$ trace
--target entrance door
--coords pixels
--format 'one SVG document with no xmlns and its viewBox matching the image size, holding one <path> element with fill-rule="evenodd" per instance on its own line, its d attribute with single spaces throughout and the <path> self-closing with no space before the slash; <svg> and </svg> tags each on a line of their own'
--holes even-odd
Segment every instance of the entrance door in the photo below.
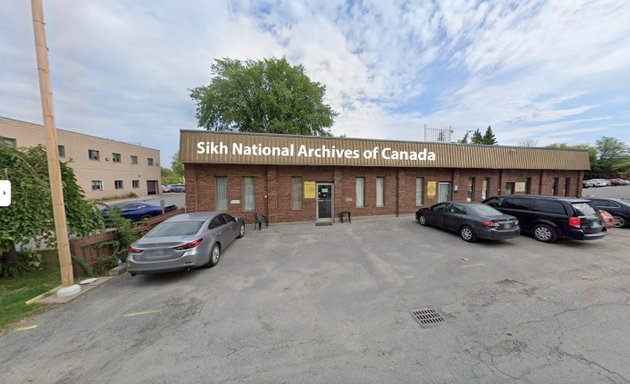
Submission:
<svg viewBox="0 0 630 384">
<path fill-rule="evenodd" d="M 449 182 L 439 182 L 438 185 L 438 202 L 450 201 L 451 197 L 451 183 Z"/>
<path fill-rule="evenodd" d="M 318 183 L 317 186 L 317 220 L 320 221 L 328 221 L 332 222 L 333 216 L 333 184 L 329 183 Z"/>
<path fill-rule="evenodd" d="M 157 184 L 158 184 L 157 180 L 148 180 L 147 183 L 147 194 L 150 195 L 156 195 L 157 193 Z"/>
</svg>

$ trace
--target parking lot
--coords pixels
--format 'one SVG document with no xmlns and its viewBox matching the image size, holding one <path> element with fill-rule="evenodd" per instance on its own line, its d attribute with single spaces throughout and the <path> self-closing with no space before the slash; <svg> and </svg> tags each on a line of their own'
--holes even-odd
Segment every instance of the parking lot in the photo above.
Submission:
<svg viewBox="0 0 630 384">
<path fill-rule="evenodd" d="M 274 225 L 260 232 L 252 230 L 226 250 L 216 268 L 153 276 L 120 276 L 74 301 L 29 320 L 0 338 L 0 361 L 4 383 L 41 382 L 86 383 L 174 383 L 306 383 L 341 382 L 371 383 L 406 382 L 452 383 L 457 382 L 500 382 L 617 383 L 630 381 L 630 322 L 630 229 L 613 229 L 603 241 L 542 244 L 526 236 L 499 243 L 466 243 L 454 234 L 418 225 L 411 216 L 352 220 L 352 224 L 317 227 L 313 223 Z M 444 320 L 424 328 L 412 317 L 411 310 L 432 309 Z"/>
</svg>

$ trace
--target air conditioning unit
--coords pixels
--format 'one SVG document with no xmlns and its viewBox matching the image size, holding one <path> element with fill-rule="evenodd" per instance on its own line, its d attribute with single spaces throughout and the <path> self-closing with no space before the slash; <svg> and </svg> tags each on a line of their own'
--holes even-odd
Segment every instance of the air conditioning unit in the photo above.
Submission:
<svg viewBox="0 0 630 384">
<path fill-rule="evenodd" d="M 110 159 L 106 157 L 105 160 L 105 161 L 109 161 Z"/>
</svg>

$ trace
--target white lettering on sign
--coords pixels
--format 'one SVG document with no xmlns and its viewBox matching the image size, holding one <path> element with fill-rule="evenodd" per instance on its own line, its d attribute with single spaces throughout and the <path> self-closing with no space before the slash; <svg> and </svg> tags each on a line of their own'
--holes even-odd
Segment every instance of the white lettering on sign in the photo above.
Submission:
<svg viewBox="0 0 630 384">
<path fill-rule="evenodd" d="M 366 160 L 381 160 L 428 161 L 436 161 L 436 154 L 430 151 L 426 148 L 420 151 L 398 151 L 389 147 L 381 148 L 377 146 L 362 152 L 356 149 L 350 149 L 338 148 L 333 145 L 329 147 L 325 145 L 314 147 L 309 147 L 303 144 L 296 147 L 296 144 L 290 144 L 287 146 L 266 146 L 262 144 L 245 145 L 242 143 L 232 143 L 231 148 L 222 142 L 198 142 L 196 154 L 205 155 L 224 155 L 274 157 L 320 158 L 339 159 L 358 159 L 361 157 Z"/>
</svg>

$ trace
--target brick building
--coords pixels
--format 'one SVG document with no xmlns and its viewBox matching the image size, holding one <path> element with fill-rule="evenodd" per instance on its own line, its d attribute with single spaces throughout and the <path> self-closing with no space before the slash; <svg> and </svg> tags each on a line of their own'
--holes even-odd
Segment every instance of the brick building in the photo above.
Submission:
<svg viewBox="0 0 630 384">
<path fill-rule="evenodd" d="M 186 191 L 186 205 L 189 211 L 204 211 L 221 210 L 250 220 L 254 211 L 265 214 L 271 222 L 305 221 L 332 222 L 343 212 L 350 212 L 352 216 L 396 215 L 413 213 L 420 207 L 447 200 L 476 201 L 499 194 L 521 193 L 580 196 L 584 171 L 590 169 L 588 153 L 583 151 L 534 148 L 413 142 L 259 134 L 249 134 L 182 130 L 180 142 L 180 159 L 185 165 Z"/>
</svg>

